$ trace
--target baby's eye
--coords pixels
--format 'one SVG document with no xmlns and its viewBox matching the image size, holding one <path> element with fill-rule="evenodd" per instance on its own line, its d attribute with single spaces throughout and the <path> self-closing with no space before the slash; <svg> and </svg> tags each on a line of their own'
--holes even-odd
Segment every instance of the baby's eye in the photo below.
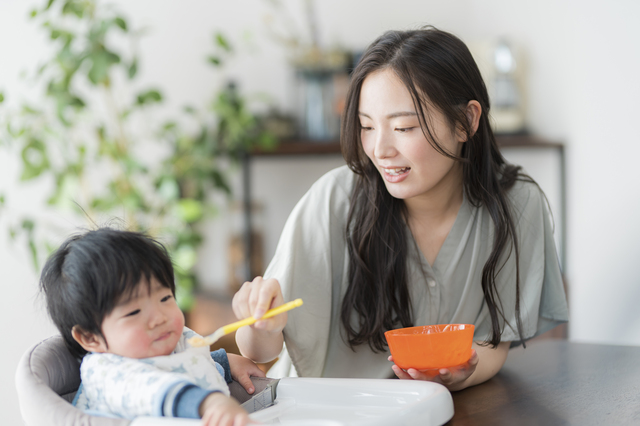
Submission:
<svg viewBox="0 0 640 426">
<path fill-rule="evenodd" d="M 133 311 L 125 315 L 125 316 L 130 317 L 128 316 L 133 316 L 137 315 L 140 311 L 141 310 L 137 309 Z"/>
<path fill-rule="evenodd" d="M 165 302 L 169 300 L 173 297 L 172 295 L 168 295 L 164 297 L 161 300 L 161 302 Z"/>
</svg>

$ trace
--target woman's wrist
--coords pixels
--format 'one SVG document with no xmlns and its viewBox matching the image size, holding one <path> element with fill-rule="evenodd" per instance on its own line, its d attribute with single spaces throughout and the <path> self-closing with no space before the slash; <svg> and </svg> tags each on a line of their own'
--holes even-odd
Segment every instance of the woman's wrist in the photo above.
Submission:
<svg viewBox="0 0 640 426">
<path fill-rule="evenodd" d="M 262 363 L 271 361 L 277 357 L 282 350 L 284 340 L 283 331 L 274 331 L 260 330 L 250 327 L 245 327 L 238 330 L 236 334 L 236 342 L 242 355 L 256 362 Z"/>
</svg>

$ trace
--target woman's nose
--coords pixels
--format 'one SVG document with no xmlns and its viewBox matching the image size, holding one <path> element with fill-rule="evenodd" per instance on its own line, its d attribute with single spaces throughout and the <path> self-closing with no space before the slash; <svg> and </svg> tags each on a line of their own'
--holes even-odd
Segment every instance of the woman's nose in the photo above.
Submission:
<svg viewBox="0 0 640 426">
<path fill-rule="evenodd" d="M 386 132 L 382 131 L 378 131 L 375 136 L 374 155 L 376 158 L 381 159 L 393 157 L 395 155 L 396 151 L 393 141 L 392 136 Z"/>
</svg>

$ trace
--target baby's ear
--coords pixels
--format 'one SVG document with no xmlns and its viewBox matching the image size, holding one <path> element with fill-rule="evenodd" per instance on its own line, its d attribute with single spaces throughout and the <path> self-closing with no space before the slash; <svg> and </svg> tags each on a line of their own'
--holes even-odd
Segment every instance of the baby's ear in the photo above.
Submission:
<svg viewBox="0 0 640 426">
<path fill-rule="evenodd" d="M 98 352 L 102 353 L 107 351 L 106 343 L 105 343 L 104 339 L 94 333 L 88 332 L 83 329 L 80 326 L 76 325 L 71 330 L 72 337 L 78 342 L 78 344 L 88 352 Z"/>
</svg>

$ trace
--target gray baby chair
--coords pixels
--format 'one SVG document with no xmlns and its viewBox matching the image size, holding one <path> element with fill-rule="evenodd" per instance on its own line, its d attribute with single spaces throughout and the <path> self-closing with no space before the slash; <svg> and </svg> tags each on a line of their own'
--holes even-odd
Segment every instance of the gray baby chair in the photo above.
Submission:
<svg viewBox="0 0 640 426">
<path fill-rule="evenodd" d="M 16 371 L 16 384 L 22 418 L 26 426 L 139 426 L 157 424 L 167 425 L 192 424 L 193 422 L 177 419 L 140 418 L 133 421 L 122 419 L 92 416 L 74 407 L 71 403 L 80 384 L 80 364 L 67 349 L 61 336 L 56 335 L 42 341 L 32 347 L 22 356 Z M 230 384 L 231 395 L 239 401 L 248 412 L 253 412 L 273 404 L 278 380 L 266 378 L 252 378 L 256 390 L 253 396 L 246 393 L 243 387 L 235 381 Z"/>
</svg>

